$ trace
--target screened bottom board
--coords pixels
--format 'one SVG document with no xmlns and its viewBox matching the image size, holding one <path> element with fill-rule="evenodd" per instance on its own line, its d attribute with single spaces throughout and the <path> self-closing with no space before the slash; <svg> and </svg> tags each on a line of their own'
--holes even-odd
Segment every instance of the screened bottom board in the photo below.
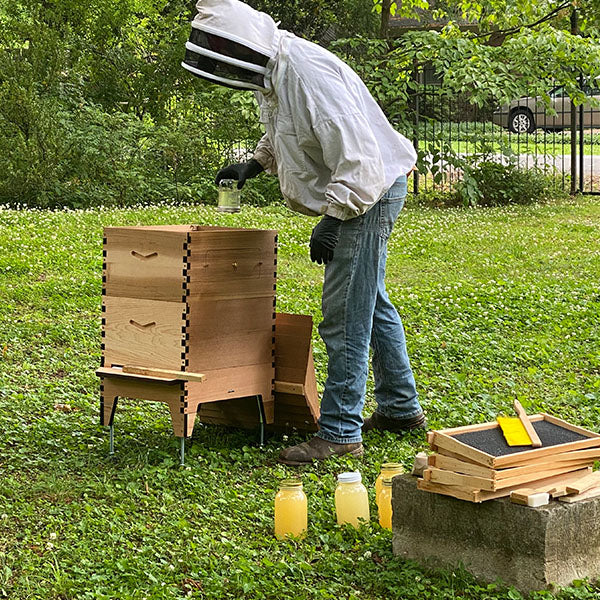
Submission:
<svg viewBox="0 0 600 600">
<path fill-rule="evenodd" d="M 456 440 L 493 456 L 501 456 L 533 450 L 531 446 L 508 446 L 500 427 L 493 428 L 457 434 L 451 436 Z M 544 420 L 531 422 L 542 443 L 542 448 L 560 445 L 587 439 L 589 437 Z"/>
</svg>

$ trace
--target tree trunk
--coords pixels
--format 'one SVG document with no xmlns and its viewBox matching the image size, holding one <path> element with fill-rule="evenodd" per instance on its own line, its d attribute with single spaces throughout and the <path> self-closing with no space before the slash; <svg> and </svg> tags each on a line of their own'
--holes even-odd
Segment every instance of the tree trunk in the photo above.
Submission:
<svg viewBox="0 0 600 600">
<path fill-rule="evenodd" d="M 388 37 L 389 23 L 392 0 L 382 0 L 381 24 L 380 33 L 380 37 L 384 39 Z"/>
</svg>

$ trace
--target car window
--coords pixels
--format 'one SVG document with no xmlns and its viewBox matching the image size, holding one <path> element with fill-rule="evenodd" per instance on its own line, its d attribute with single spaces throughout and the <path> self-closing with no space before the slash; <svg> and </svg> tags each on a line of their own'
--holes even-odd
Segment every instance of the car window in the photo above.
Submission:
<svg viewBox="0 0 600 600">
<path fill-rule="evenodd" d="M 549 94 L 551 98 L 561 98 L 566 96 L 563 86 L 561 86 L 554 88 Z"/>
</svg>

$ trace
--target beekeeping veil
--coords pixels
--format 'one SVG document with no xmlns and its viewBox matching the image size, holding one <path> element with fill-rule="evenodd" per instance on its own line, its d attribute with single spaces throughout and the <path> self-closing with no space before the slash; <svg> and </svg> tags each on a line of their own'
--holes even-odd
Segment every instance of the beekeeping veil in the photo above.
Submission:
<svg viewBox="0 0 600 600">
<path fill-rule="evenodd" d="M 279 30 L 271 17 L 254 9 L 238 0 L 198 0 L 196 7 L 198 12 L 192 23 L 192 30 L 189 40 L 186 44 L 186 54 L 182 66 L 195 75 L 212 82 L 232 88 L 264 91 L 268 60 L 276 55 L 279 38 Z"/>
</svg>

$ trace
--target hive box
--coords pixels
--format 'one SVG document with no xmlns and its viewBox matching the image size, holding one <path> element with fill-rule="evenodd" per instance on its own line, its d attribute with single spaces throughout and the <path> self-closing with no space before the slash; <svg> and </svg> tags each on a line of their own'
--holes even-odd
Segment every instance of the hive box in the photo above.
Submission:
<svg viewBox="0 0 600 600">
<path fill-rule="evenodd" d="M 256 398 L 260 398 L 265 422 L 272 423 L 274 419 L 275 294 L 276 290 L 277 236 L 275 231 L 179 225 L 139 227 L 107 227 L 104 231 L 103 311 L 102 326 L 102 367 L 98 372 L 101 379 L 101 424 L 111 426 L 118 396 L 166 402 L 169 406 L 175 435 L 186 438 L 191 435 L 199 406 L 212 402 L 244 398 L 256 408 Z M 120 368 L 135 366 L 179 372 L 179 376 L 159 377 L 125 374 Z M 187 380 L 185 373 L 204 374 L 204 381 Z M 259 421 L 259 410 L 250 413 L 250 426 Z"/>
</svg>

